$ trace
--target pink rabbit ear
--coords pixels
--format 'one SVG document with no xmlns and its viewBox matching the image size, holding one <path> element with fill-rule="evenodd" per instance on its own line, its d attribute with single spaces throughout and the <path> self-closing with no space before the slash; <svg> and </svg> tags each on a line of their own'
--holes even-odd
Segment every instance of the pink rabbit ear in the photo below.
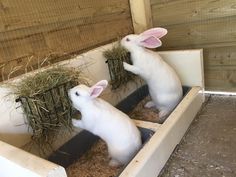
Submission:
<svg viewBox="0 0 236 177">
<path fill-rule="evenodd" d="M 157 38 L 153 36 L 142 36 L 140 42 L 139 40 L 139 45 L 147 48 L 156 48 L 162 45 L 162 42 Z"/>
<path fill-rule="evenodd" d="M 92 87 L 98 86 L 103 87 L 104 90 L 107 86 L 108 84 L 108 81 L 106 80 L 102 80 L 98 82 Z"/>
<path fill-rule="evenodd" d="M 160 38 L 166 35 L 167 34 L 167 30 L 165 28 L 161 28 L 157 27 L 159 28 L 152 28 L 148 30 L 147 30 L 140 34 L 140 36 L 147 36 L 145 35 L 150 36 L 154 36 L 158 38 Z"/>
<path fill-rule="evenodd" d="M 96 84 L 91 87 L 90 95 L 93 99 L 94 98 L 98 97 L 107 86 L 108 85 L 108 81 L 106 80 L 102 80 L 96 83 Z"/>
<path fill-rule="evenodd" d="M 91 89 L 90 96 L 93 98 L 95 98 L 99 96 L 102 92 L 104 90 L 103 87 L 99 86 L 93 86 Z"/>
</svg>

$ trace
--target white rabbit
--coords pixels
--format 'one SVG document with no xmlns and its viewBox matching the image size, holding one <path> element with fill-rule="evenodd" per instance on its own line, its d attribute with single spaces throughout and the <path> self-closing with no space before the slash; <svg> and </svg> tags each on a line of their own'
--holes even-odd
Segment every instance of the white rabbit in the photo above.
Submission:
<svg viewBox="0 0 236 177">
<path fill-rule="evenodd" d="M 101 80 L 92 87 L 88 87 L 84 85 L 79 85 L 69 90 L 68 93 L 74 107 L 81 112 L 82 118 L 79 120 L 73 119 L 72 122 L 74 126 L 87 130 L 98 136 L 105 141 L 108 147 L 109 156 L 111 157 L 109 164 L 111 166 L 117 166 L 125 164 L 129 161 L 136 152 L 140 149 L 141 145 L 141 136 L 139 131 L 132 120 L 128 116 L 105 101 L 103 99 L 97 98 L 106 87 L 107 87 L 108 83 L 106 80 Z"/>
<path fill-rule="evenodd" d="M 167 34 L 167 30 L 163 28 L 152 28 L 138 35 L 132 34 L 125 36 L 121 41 L 121 45 L 125 48 L 130 52 L 133 65 L 131 65 L 125 62 L 123 63 L 125 70 L 129 71 L 139 76 L 145 80 L 148 86 L 150 95 L 153 101 L 146 103 L 145 107 L 149 108 L 152 107 L 156 107 L 159 111 L 159 115 L 161 123 L 165 120 L 170 113 L 180 101 L 183 95 L 181 83 L 175 71 L 160 57 L 158 53 L 145 48 L 154 48 L 158 47 L 162 45 L 162 43 L 159 38 L 160 38 Z"/>
</svg>

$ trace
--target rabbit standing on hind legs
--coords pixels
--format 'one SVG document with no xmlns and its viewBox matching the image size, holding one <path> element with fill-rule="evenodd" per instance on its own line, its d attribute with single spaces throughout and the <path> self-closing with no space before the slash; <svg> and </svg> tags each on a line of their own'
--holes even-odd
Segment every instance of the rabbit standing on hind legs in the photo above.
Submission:
<svg viewBox="0 0 236 177">
<path fill-rule="evenodd" d="M 140 133 L 138 129 L 134 123 L 128 116 L 111 105 L 107 102 L 102 99 L 97 98 L 107 86 L 108 82 L 105 80 L 101 80 L 92 87 L 88 87 L 85 85 L 79 85 L 69 90 L 68 93 L 74 107 L 81 112 L 82 117 L 81 120 L 77 120 L 73 119 L 72 122 L 74 126 L 87 130 L 94 134 L 98 136 L 106 142 L 108 149 L 109 155 L 111 158 L 109 165 L 112 166 L 117 166 L 125 164 L 129 161 L 136 152 L 140 149 L 141 145 L 141 137 Z"/>
<path fill-rule="evenodd" d="M 152 107 L 156 107 L 159 111 L 160 124 L 164 122 L 164 121 L 170 113 L 180 101 L 183 95 L 181 82 L 176 73 L 160 56 L 158 53 L 147 49 L 148 48 L 156 48 L 162 45 L 162 43 L 159 38 L 160 38 L 167 34 L 167 30 L 163 28 L 152 28 L 138 35 L 132 34 L 125 36 L 121 41 L 121 45 L 125 48 L 130 52 L 133 65 L 131 65 L 125 62 L 123 63 L 124 69 L 133 73 L 139 76 L 146 81 L 152 101 L 146 103 L 145 107 L 149 108 Z"/>
</svg>

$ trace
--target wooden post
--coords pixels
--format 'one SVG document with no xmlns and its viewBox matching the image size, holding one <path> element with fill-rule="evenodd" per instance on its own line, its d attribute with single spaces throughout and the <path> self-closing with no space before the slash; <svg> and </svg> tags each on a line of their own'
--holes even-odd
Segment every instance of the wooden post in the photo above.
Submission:
<svg viewBox="0 0 236 177">
<path fill-rule="evenodd" d="M 152 21 L 151 7 L 150 0 L 128 0 L 130 1 L 130 5 L 132 18 L 134 30 L 135 33 L 140 33 L 147 29 L 152 27 L 153 26 Z"/>
</svg>

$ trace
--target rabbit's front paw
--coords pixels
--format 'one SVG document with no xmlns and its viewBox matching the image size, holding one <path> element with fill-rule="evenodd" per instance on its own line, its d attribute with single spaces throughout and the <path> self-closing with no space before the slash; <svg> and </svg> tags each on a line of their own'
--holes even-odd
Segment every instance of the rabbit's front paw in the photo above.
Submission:
<svg viewBox="0 0 236 177">
<path fill-rule="evenodd" d="M 131 65 L 125 62 L 123 62 L 123 65 L 124 69 L 129 71 L 130 66 Z"/>
<path fill-rule="evenodd" d="M 139 75 L 140 73 L 140 69 L 138 68 L 133 65 L 131 65 L 125 62 L 123 62 L 123 66 L 125 70 L 133 73 L 134 74 Z"/>
<path fill-rule="evenodd" d="M 81 120 L 73 119 L 72 118 L 72 123 L 74 127 L 76 127 L 83 128 L 83 124 Z"/>
</svg>

